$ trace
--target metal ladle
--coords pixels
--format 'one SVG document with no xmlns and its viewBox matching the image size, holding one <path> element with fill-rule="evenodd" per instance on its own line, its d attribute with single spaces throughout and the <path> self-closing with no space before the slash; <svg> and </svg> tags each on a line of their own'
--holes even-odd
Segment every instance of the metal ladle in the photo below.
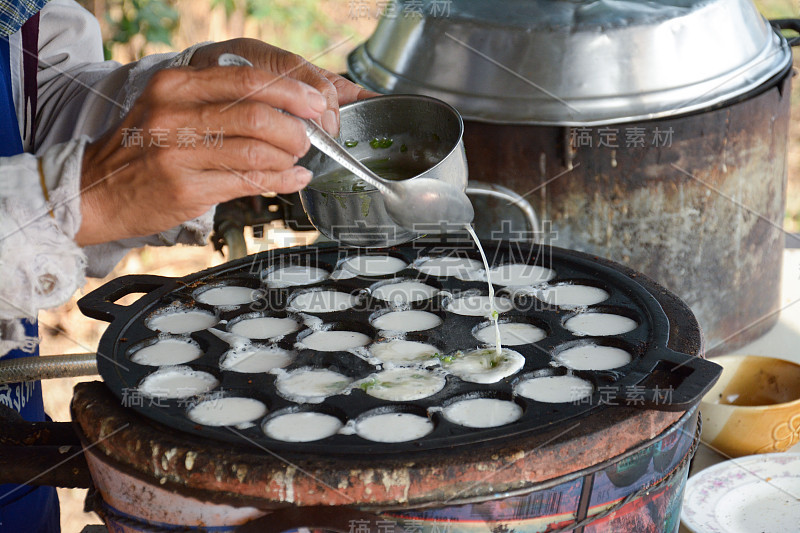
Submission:
<svg viewBox="0 0 800 533">
<path fill-rule="evenodd" d="M 439 233 L 462 228 L 474 220 L 474 209 L 467 195 L 457 187 L 444 181 L 431 178 L 415 178 L 397 181 L 386 180 L 378 176 L 356 158 L 318 125 L 313 121 L 295 117 L 304 122 L 307 136 L 315 147 L 362 180 L 376 188 L 382 194 L 387 214 L 400 226 L 413 230 L 418 226 L 423 233 Z M 254 66 L 248 60 L 238 55 L 225 53 L 218 58 L 219 66 Z"/>
</svg>

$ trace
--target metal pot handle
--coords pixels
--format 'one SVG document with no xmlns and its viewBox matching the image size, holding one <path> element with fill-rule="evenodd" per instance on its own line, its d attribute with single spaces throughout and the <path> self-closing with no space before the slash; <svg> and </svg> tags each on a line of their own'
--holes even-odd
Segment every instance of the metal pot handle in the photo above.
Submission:
<svg viewBox="0 0 800 533">
<path fill-rule="evenodd" d="M 466 191 L 467 195 L 488 196 L 508 201 L 509 205 L 513 205 L 518 208 L 522 212 L 526 219 L 531 232 L 531 244 L 536 244 L 540 240 L 538 237 L 540 229 L 537 215 L 533 207 L 527 199 L 506 187 L 492 183 L 488 183 L 472 180 L 468 180 Z"/>
<path fill-rule="evenodd" d="M 772 19 L 768 21 L 776 30 L 791 30 L 800 34 L 800 19 Z M 800 45 L 800 35 L 795 37 L 787 38 L 787 44 L 792 47 Z"/>
<path fill-rule="evenodd" d="M 282 533 L 300 528 L 319 529 L 341 533 L 365 532 L 374 533 L 408 533 L 393 521 L 376 514 L 365 512 L 349 507 L 320 506 L 304 507 L 296 507 L 292 506 L 277 510 L 240 526 L 235 529 L 236 533 Z"/>
</svg>

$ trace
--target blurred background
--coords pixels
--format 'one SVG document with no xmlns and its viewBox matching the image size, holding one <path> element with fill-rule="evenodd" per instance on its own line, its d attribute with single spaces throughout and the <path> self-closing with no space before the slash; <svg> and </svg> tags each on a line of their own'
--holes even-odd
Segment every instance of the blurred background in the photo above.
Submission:
<svg viewBox="0 0 800 533">
<path fill-rule="evenodd" d="M 150 54 L 181 50 L 197 42 L 220 41 L 236 37 L 257 38 L 299 54 L 320 66 L 335 72 L 344 72 L 348 53 L 371 34 L 387 1 L 383 0 L 78 0 L 101 21 L 106 57 L 125 64 Z M 83 317 L 74 303 L 82 296 L 112 278 L 135 273 L 150 273 L 167 276 L 181 276 L 225 262 L 223 256 L 208 245 L 204 247 L 147 248 L 130 252 L 106 279 L 92 280 L 66 305 L 40 314 L 41 353 L 45 355 L 71 353 L 94 352 L 106 324 Z M 800 230 L 800 82 L 793 85 L 789 159 L 789 185 L 784 228 L 792 233 Z M 82 512 L 86 490 L 59 489 L 62 508 L 62 532 L 77 533 L 86 525 L 101 523 L 96 515 Z M 310 243 L 317 237 L 315 232 L 294 233 L 277 223 L 264 230 L 264 237 L 256 241 L 251 234 L 246 235 L 249 250 L 253 252 L 278 247 Z M 45 407 L 55 421 L 69 421 L 69 403 L 75 382 L 84 378 L 44 381 Z M 796 0 L 759 0 L 755 2 L 767 18 L 798 17 L 800 5 Z M 795 69 L 800 65 L 795 56 Z"/>
</svg>

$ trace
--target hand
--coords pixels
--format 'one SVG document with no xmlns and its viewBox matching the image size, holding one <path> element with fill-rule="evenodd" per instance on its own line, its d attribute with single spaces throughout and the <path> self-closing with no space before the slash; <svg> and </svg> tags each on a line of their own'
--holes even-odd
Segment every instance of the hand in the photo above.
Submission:
<svg viewBox="0 0 800 533">
<path fill-rule="evenodd" d="M 334 136 L 338 135 L 339 125 L 339 106 L 361 99 L 379 95 L 359 86 L 338 75 L 313 65 L 300 56 L 254 39 L 241 38 L 207 45 L 196 50 L 190 64 L 197 67 L 209 67 L 217 64 L 218 57 L 224 53 L 231 53 L 247 58 L 256 67 L 277 75 L 282 75 L 305 83 L 313 87 L 323 94 L 327 101 L 327 109 L 323 113 L 319 122 L 327 132 Z"/>
<path fill-rule="evenodd" d="M 278 111 L 282 109 L 303 118 L 319 120 L 328 107 L 326 99 L 318 90 L 303 82 L 268 71 L 249 67 L 214 67 L 197 69 L 186 68 L 160 70 L 152 78 L 123 121 L 85 149 L 81 183 L 82 224 L 74 240 L 82 246 L 161 232 L 201 215 L 215 205 L 235 198 L 268 192 L 291 193 L 303 188 L 311 179 L 310 171 L 294 165 L 310 146 L 302 122 Z M 177 135 L 181 128 L 195 129 L 195 147 L 179 146 Z M 222 148 L 202 142 L 206 128 L 222 132 Z M 141 143 L 126 143 L 132 132 L 139 132 Z M 163 138 L 155 136 L 159 132 L 165 132 Z"/>
</svg>

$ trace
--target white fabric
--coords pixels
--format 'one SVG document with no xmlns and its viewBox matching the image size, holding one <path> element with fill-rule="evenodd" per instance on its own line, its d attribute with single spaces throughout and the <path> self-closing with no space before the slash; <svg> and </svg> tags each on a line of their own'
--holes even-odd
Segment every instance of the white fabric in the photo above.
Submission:
<svg viewBox="0 0 800 533">
<path fill-rule="evenodd" d="M 35 317 L 38 310 L 63 304 L 85 281 L 84 275 L 105 276 L 130 248 L 145 245 L 204 244 L 213 225 L 213 209 L 204 215 L 166 232 L 146 238 L 130 239 L 81 249 L 72 240 L 80 225 L 80 175 L 84 145 L 121 121 L 155 71 L 164 68 L 187 65 L 197 45 L 179 54 L 154 55 L 128 65 L 103 60 L 102 43 L 99 27 L 93 16 L 72 0 L 52 0 L 42 11 L 40 17 L 37 128 L 35 147 L 28 136 L 22 140 L 27 153 L 0 159 L 0 357 L 25 340 L 21 328 L 13 326 L 17 318 Z M 23 123 L 20 38 L 17 34 L 10 38 L 13 91 L 20 127 Z M 40 182 L 37 157 L 41 159 L 50 202 L 46 204 Z"/>
</svg>

